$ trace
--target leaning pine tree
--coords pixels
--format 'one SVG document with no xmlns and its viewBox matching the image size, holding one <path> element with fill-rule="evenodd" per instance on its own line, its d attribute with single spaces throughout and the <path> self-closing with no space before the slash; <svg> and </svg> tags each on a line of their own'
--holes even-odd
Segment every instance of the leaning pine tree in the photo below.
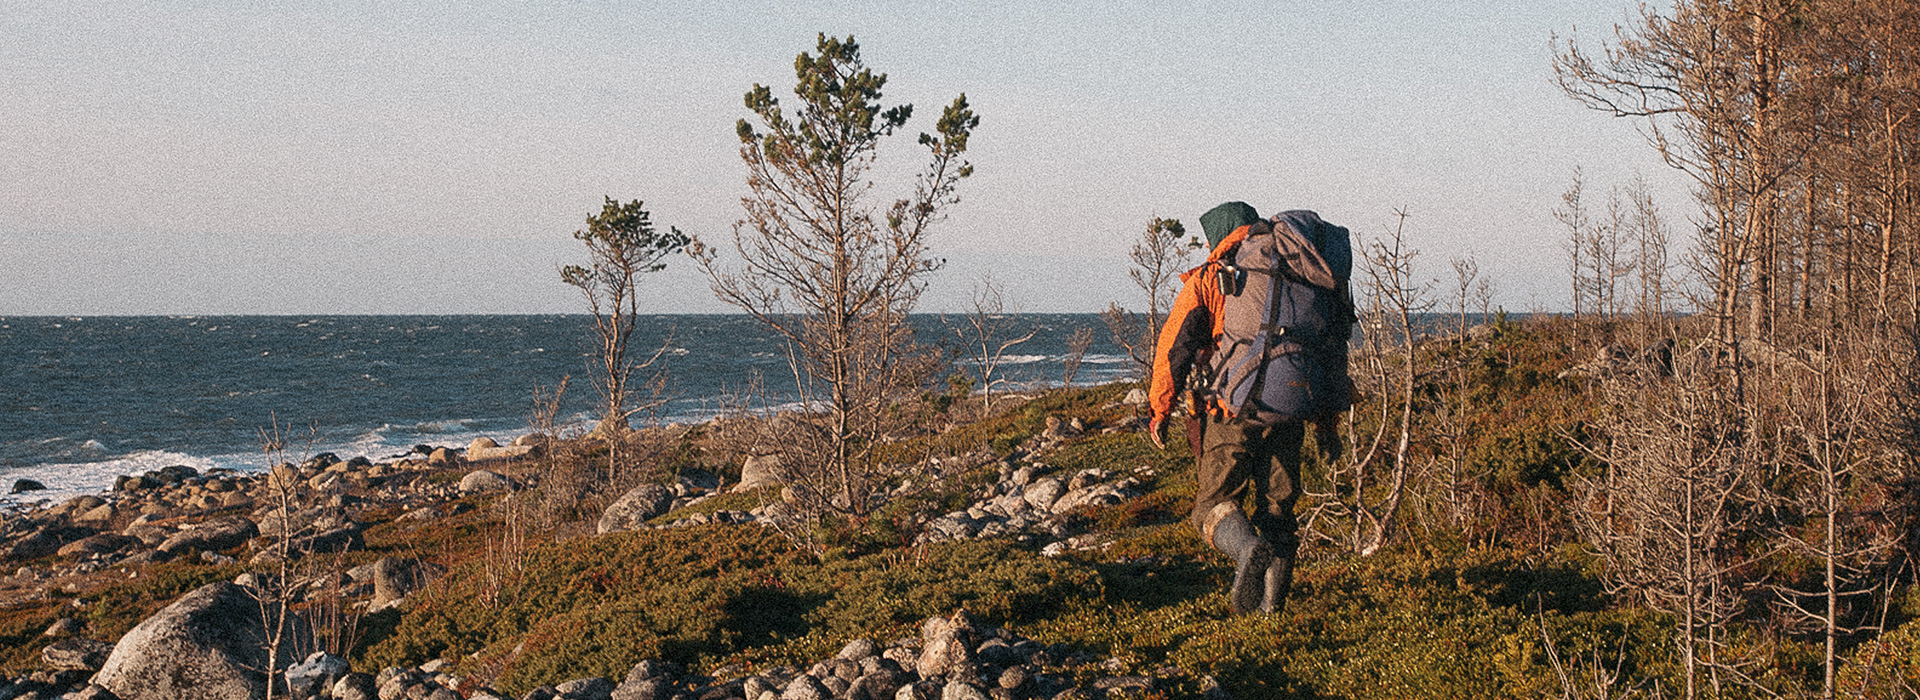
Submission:
<svg viewBox="0 0 1920 700">
<path fill-rule="evenodd" d="M 563 282 L 582 290 L 594 320 L 595 355 L 595 378 L 601 394 L 601 419 L 593 433 L 610 439 L 623 435 L 630 427 L 629 418 L 636 409 L 630 405 L 632 376 L 636 370 L 651 364 L 658 356 L 636 366 L 630 353 L 640 302 L 636 281 L 643 275 L 664 269 L 664 258 L 684 249 L 691 239 L 677 229 L 657 230 L 640 200 L 622 203 L 608 196 L 600 213 L 586 218 L 587 227 L 572 234 L 589 250 L 588 266 L 566 265 L 560 270 Z"/>
<path fill-rule="evenodd" d="M 795 62 L 797 104 L 788 112 L 768 87 L 756 84 L 744 99 L 754 118 L 736 124 L 751 193 L 742 199 L 746 217 L 734 226 L 734 246 L 744 269 L 722 270 L 713 248 L 695 243 L 693 250 L 719 298 L 747 312 L 785 338 L 792 349 L 804 400 L 823 407 L 823 414 L 788 422 L 776 441 L 783 479 L 803 496 L 798 505 L 809 513 L 866 514 L 887 474 L 871 449 L 886 431 L 890 402 L 923 382 L 931 367 L 915 349 L 907 319 L 937 262 L 927 255 L 927 231 L 957 199 L 954 186 L 972 172 L 963 155 L 978 120 L 962 94 L 944 109 L 933 133 L 920 133 L 918 143 L 928 149 L 929 161 L 913 182 L 911 193 L 880 212 L 871 201 L 872 170 L 881 140 L 906 124 L 912 113 L 911 105 L 884 107 L 879 103 L 886 77 L 865 67 L 853 37 L 842 40 L 821 34 L 814 54 L 800 53 Z"/>
</svg>

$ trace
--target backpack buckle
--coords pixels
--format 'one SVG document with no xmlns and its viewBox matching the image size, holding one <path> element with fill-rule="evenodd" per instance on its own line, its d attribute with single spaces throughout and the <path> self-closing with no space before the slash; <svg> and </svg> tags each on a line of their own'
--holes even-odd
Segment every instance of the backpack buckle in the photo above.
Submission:
<svg viewBox="0 0 1920 700">
<path fill-rule="evenodd" d="M 1237 296 L 1245 287 L 1245 272 L 1239 268 L 1230 264 L 1222 263 L 1217 273 L 1217 280 L 1220 293 L 1224 296 Z"/>
</svg>

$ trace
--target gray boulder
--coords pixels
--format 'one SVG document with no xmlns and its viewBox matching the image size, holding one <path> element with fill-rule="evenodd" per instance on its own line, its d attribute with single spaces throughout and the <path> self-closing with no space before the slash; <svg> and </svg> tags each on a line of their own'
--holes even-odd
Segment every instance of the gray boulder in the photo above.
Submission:
<svg viewBox="0 0 1920 700">
<path fill-rule="evenodd" d="M 108 554 L 128 549 L 141 544 L 139 538 L 108 532 L 104 532 L 65 545 L 58 550 L 59 556 L 86 556 L 96 554 Z"/>
<path fill-rule="evenodd" d="M 463 495 L 479 494 L 505 491 L 512 488 L 512 480 L 498 473 L 485 470 L 475 470 L 465 475 L 458 484 L 459 492 Z M 470 459 L 478 459 L 471 457 L 470 447 Z"/>
<path fill-rule="evenodd" d="M 114 644 L 96 640 L 75 637 L 61 640 L 42 649 L 42 659 L 48 667 L 57 670 L 83 670 L 90 671 L 98 669 L 114 648 Z"/>
<path fill-rule="evenodd" d="M 959 680 L 954 680 L 947 683 L 942 690 L 941 700 L 990 700 L 984 691 L 974 684 Z"/>
<path fill-rule="evenodd" d="M 338 680 L 351 671 L 348 660 L 317 650 L 300 663 L 288 668 L 285 672 L 284 677 L 294 697 L 300 697 L 316 694 L 321 688 L 330 688 Z"/>
<path fill-rule="evenodd" d="M 643 484 L 631 490 L 607 508 L 597 526 L 598 534 L 627 531 L 636 529 L 647 521 L 665 512 L 673 501 L 674 495 L 672 490 L 660 484 Z"/>
<path fill-rule="evenodd" d="M 397 602 L 413 592 L 424 587 L 445 571 L 439 566 L 409 558 L 384 558 L 373 563 L 372 579 L 374 584 L 373 607 L 380 608 Z"/>
<path fill-rule="evenodd" d="M 556 690 L 561 698 L 568 700 L 610 700 L 614 685 L 607 678 L 594 677 L 567 681 L 556 686 Z"/>
<path fill-rule="evenodd" d="M 777 455 L 755 455 L 747 458 L 742 464 L 740 482 L 733 488 L 733 492 L 743 492 L 765 487 L 780 485 L 779 471 L 781 467 L 781 458 Z"/>
<path fill-rule="evenodd" d="M 611 700 L 667 700 L 673 693 L 672 684 L 664 678 L 651 677 L 638 679 L 629 678 L 612 691 L 610 695 Z"/>
<path fill-rule="evenodd" d="M 1065 488 L 1064 481 L 1058 477 L 1049 477 L 1033 482 L 1025 487 L 1022 494 L 1023 498 L 1035 509 L 1048 510 L 1061 495 Z"/>
<path fill-rule="evenodd" d="M 171 554 L 187 548 L 209 551 L 225 550 L 245 543 L 258 534 L 258 528 L 252 520 L 239 516 L 231 516 L 207 521 L 190 527 L 172 535 L 157 547 L 159 551 Z"/>
<path fill-rule="evenodd" d="M 90 528 L 50 525 L 35 530 L 7 545 L 1 558 L 16 561 L 30 560 L 56 553 L 59 549 L 67 544 L 96 534 L 97 531 Z"/>
<path fill-rule="evenodd" d="M 331 691 L 331 697 L 335 700 L 377 700 L 377 686 L 374 681 L 374 677 L 363 673 L 348 673 L 332 684 Z"/>
<path fill-rule="evenodd" d="M 25 492 L 46 490 L 46 487 L 40 482 L 34 479 L 22 478 L 16 479 L 9 493 L 16 494 Z"/>
<path fill-rule="evenodd" d="M 124 700 L 244 700 L 265 695 L 267 678 L 259 669 L 291 663 L 290 649 L 312 646 L 311 633 L 297 618 L 289 621 L 282 646 L 282 658 L 269 659 L 266 649 L 268 636 L 261 622 L 259 603 L 246 589 L 231 583 L 215 582 L 189 593 L 144 621 L 123 636 L 92 680 Z"/>
</svg>

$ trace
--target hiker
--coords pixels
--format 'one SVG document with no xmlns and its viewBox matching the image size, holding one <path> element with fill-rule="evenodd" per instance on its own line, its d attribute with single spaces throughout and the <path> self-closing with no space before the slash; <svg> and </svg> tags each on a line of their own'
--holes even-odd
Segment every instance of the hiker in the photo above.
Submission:
<svg viewBox="0 0 1920 700">
<path fill-rule="evenodd" d="M 1211 252 L 1206 262 L 1181 276 L 1183 287 L 1156 343 L 1150 396 L 1150 438 L 1164 450 L 1163 430 L 1178 394 L 1187 394 L 1189 445 L 1195 450 L 1198 490 L 1190 517 L 1202 539 L 1237 562 L 1229 599 L 1235 614 L 1283 610 L 1299 540 L 1294 506 L 1301 492 L 1300 468 L 1306 423 L 1316 424 L 1316 443 L 1330 460 L 1338 458 L 1340 441 L 1333 429 L 1336 417 L 1352 403 L 1352 383 L 1347 374 L 1347 344 L 1355 318 L 1348 283 L 1352 261 L 1347 229 L 1325 223 L 1313 211 L 1291 210 L 1264 221 L 1244 202 L 1225 202 L 1200 217 Z M 1251 494 L 1252 514 L 1242 512 L 1240 502 Z"/>
</svg>

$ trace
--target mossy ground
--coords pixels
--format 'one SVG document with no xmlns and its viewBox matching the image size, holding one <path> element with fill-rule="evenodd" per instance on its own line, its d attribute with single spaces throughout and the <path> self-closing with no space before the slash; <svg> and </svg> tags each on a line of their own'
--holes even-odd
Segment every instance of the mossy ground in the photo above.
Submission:
<svg viewBox="0 0 1920 700">
<path fill-rule="evenodd" d="M 1428 360 L 1454 370 L 1422 379 L 1423 408 L 1457 407 L 1461 471 L 1480 506 L 1465 524 L 1443 517 L 1441 485 L 1417 484 L 1395 544 L 1369 557 L 1351 556 L 1321 540 L 1308 548 L 1284 614 L 1233 617 L 1221 592 L 1232 574 L 1228 562 L 1194 536 L 1184 517 L 1193 493 L 1192 461 L 1175 430 L 1167 450 L 1154 449 L 1137 429 L 1107 432 L 1138 410 L 1120 403 L 1131 384 L 1056 391 L 971 414 L 899 445 L 902 455 L 1010 453 L 1044 430 L 1048 416 L 1081 420 L 1089 434 L 1036 458 L 1065 473 L 1092 467 L 1139 475 L 1139 499 L 1073 514 L 1102 544 L 1052 559 L 1017 541 L 990 541 L 914 546 L 899 525 L 911 509 L 941 513 L 969 500 L 963 489 L 992 478 L 992 464 L 957 480 L 952 489 L 904 499 L 865 522 L 839 522 L 822 549 L 800 550 L 769 528 L 719 524 L 588 537 L 578 524 L 532 533 L 511 567 L 502 560 L 506 516 L 488 499 L 472 499 L 470 512 L 425 523 L 396 522 L 397 512 L 374 513 L 366 551 L 349 555 L 343 565 L 395 554 L 433 559 L 452 571 L 403 611 L 362 619 L 353 664 L 364 671 L 446 657 L 465 675 L 513 693 L 582 676 L 620 677 L 641 658 L 665 658 L 703 669 L 764 667 L 821 660 L 855 636 L 886 640 L 914 633 L 920 619 L 960 609 L 1031 638 L 1114 658 L 1123 672 L 1158 675 L 1160 697 L 1195 697 L 1211 675 L 1235 698 L 1462 698 L 1560 697 L 1601 677 L 1615 694 L 1675 694 L 1680 676 L 1670 619 L 1607 592 L 1594 559 L 1571 531 L 1565 515 L 1568 479 L 1593 468 L 1568 441 L 1586 419 L 1583 385 L 1557 376 L 1584 346 L 1567 326 L 1550 321 L 1508 327 L 1490 344 L 1429 344 Z M 87 594 L 84 607 L 94 631 L 114 634 L 200 582 L 232 577 L 239 569 L 192 562 L 167 565 Z M 1723 652 L 1754 669 L 1759 684 L 1787 696 L 1819 686 L 1816 641 L 1755 623 L 1734 625 Z M 1920 612 L 1920 595 L 1904 587 L 1891 612 L 1890 632 L 1848 650 L 1841 685 L 1879 688 L 1920 682 L 1920 633 L 1901 623 Z M 37 632 L 72 607 L 68 597 L 0 610 L 0 642 L 8 664 L 29 664 Z M 716 498 L 664 517 L 758 506 L 769 493 Z M 1432 462 L 1441 457 L 1430 420 L 1417 425 L 1415 453 Z M 1309 467 L 1309 487 L 1327 487 L 1325 473 Z M 1356 429 L 1369 429 L 1369 405 L 1356 410 Z M 1728 697 L 1766 696 L 1763 691 L 1729 691 Z M 1115 673 L 1083 667 L 1062 673 Z"/>
</svg>

